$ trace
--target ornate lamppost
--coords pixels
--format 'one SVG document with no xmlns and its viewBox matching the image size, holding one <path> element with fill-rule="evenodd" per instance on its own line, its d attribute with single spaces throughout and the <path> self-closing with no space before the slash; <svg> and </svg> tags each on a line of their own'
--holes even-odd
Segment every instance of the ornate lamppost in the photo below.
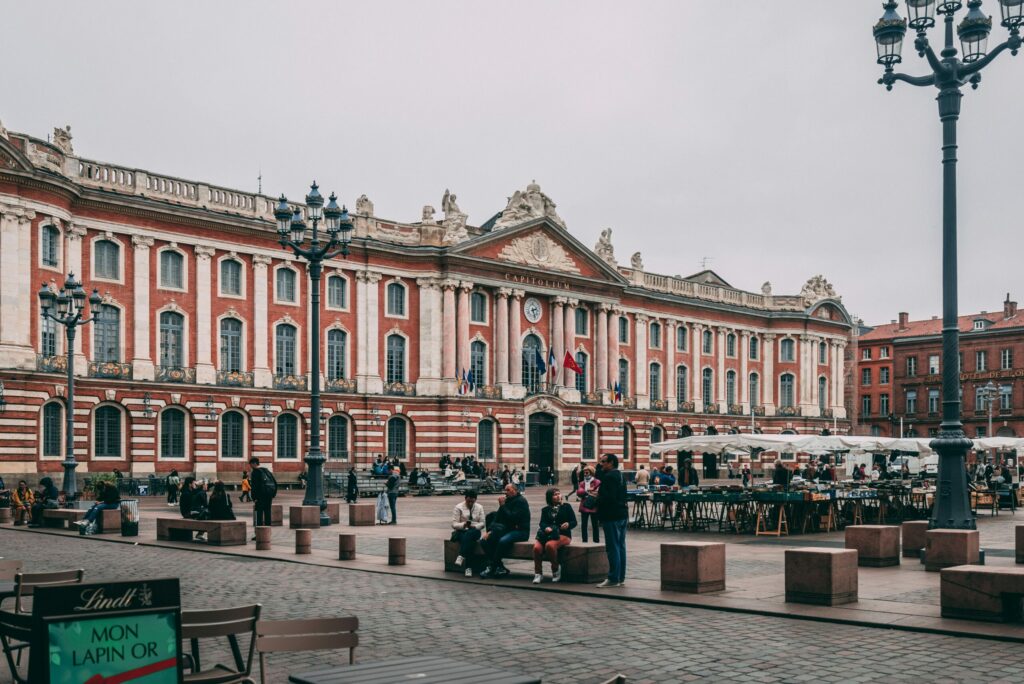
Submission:
<svg viewBox="0 0 1024 684">
<path fill-rule="evenodd" d="M 939 435 L 930 445 L 939 455 L 938 489 L 929 528 L 975 529 L 976 523 L 969 506 L 965 469 L 965 455 L 972 442 L 966 438 L 960 418 L 960 401 L 957 285 L 956 132 L 963 86 L 969 83 L 976 90 L 981 80 L 981 70 L 1008 48 L 1014 56 L 1023 44 L 1019 31 L 1024 19 L 1024 2 L 1020 0 L 999 0 L 1003 25 L 1011 33 L 1006 41 L 985 52 L 993 21 L 981 12 L 981 0 L 969 0 L 967 14 L 956 28 L 963 55 L 960 59 L 954 40 L 954 16 L 964 5 L 958 0 L 906 0 L 909 22 L 898 15 L 896 1 L 883 2 L 885 12 L 873 29 L 878 55 L 877 62 L 885 68 L 878 82 L 890 90 L 897 80 L 916 86 L 935 86 L 939 91 L 937 99 L 943 130 L 943 338 L 942 373 L 943 412 Z M 925 58 L 933 73 L 923 76 L 911 76 L 893 71 L 901 61 L 901 47 L 908 26 L 916 31 L 915 48 Z M 935 26 L 935 12 L 944 16 L 944 47 L 937 57 L 930 45 L 926 31 Z"/>
<path fill-rule="evenodd" d="M 106 309 L 98 292 L 95 288 L 87 299 L 93 316 L 85 317 L 86 294 L 81 282 L 76 280 L 73 274 L 69 273 L 61 291 L 56 293 L 45 282 L 38 293 L 42 316 L 64 326 L 66 334 L 66 360 L 67 394 L 65 412 L 65 459 L 63 463 L 64 475 L 62 487 L 70 501 L 76 500 L 77 492 L 75 470 L 78 464 L 74 455 L 74 366 L 73 362 L 74 344 L 78 327 L 83 326 L 103 316 Z"/>
<path fill-rule="evenodd" d="M 312 431 L 309 451 L 305 459 L 309 470 L 303 505 L 320 507 L 320 526 L 327 526 L 331 523 L 325 511 L 326 503 L 323 493 L 323 464 L 325 459 L 321 450 L 320 352 L 320 283 L 323 261 L 338 256 L 348 256 L 353 227 L 346 209 L 337 205 L 335 196 L 332 192 L 327 207 L 315 181 L 305 199 L 308 218 L 312 225 L 308 228 L 299 209 L 292 209 L 283 194 L 275 213 L 280 244 L 291 249 L 297 257 L 304 259 L 309 263 L 309 274 L 311 282 L 312 332 L 309 336 L 312 360 L 311 367 L 311 415 L 309 423 Z M 320 221 L 325 221 L 326 234 L 319 227 Z"/>
</svg>

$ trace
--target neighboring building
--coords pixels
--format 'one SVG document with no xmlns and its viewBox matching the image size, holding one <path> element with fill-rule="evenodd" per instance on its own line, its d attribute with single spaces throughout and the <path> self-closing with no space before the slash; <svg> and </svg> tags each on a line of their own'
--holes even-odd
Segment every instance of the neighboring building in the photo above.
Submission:
<svg viewBox="0 0 1024 684">
<path fill-rule="evenodd" d="M 903 419 L 905 436 L 936 436 L 941 421 L 942 403 L 941 373 L 942 353 L 941 332 L 942 322 L 939 317 L 911 322 L 907 313 L 900 313 L 897 320 L 875 328 L 859 337 L 860 360 L 857 372 L 859 408 L 870 406 L 870 413 L 860 412 L 856 428 L 858 433 L 894 436 L 899 434 L 899 419 Z M 1018 314 L 1016 303 L 1007 296 L 1001 312 L 983 312 L 959 317 L 960 343 L 961 417 L 967 437 L 988 436 L 988 407 L 983 389 L 990 381 L 997 387 L 992 407 L 992 432 L 998 436 L 1024 436 L 1024 318 Z M 880 382 L 887 367 L 890 383 Z M 867 386 L 860 381 L 869 377 L 872 382 Z"/>
<path fill-rule="evenodd" d="M 441 454 L 476 454 L 493 465 L 530 463 L 564 470 L 607 451 L 624 455 L 627 468 L 648 460 L 649 443 L 694 432 L 750 430 L 752 412 L 764 432 L 847 430 L 843 360 L 850 333 L 850 317 L 826 280 L 817 275 L 796 295 L 773 295 L 769 283 L 758 294 L 737 290 L 709 270 L 684 279 L 645 272 L 638 252 L 628 268 L 617 265 L 608 229 L 592 251 L 569 234 L 550 199 L 532 183 L 482 226 L 472 226 L 446 191 L 441 220 L 426 206 L 419 222 L 380 219 L 364 194 L 354 205 L 355 234 L 351 257 L 326 263 L 322 295 L 323 436 L 329 463 L 368 463 L 378 453 L 433 465 Z M 274 198 L 74 157 L 69 130 L 55 129 L 54 143 L 0 130 L 0 374 L 7 404 L 0 444 L 0 473 L 56 472 L 63 457 L 64 333 L 41 320 L 37 293 L 40 283 L 60 284 L 69 270 L 100 291 L 114 314 L 81 330 L 74 352 L 76 381 L 75 436 L 79 473 L 116 468 L 136 474 L 178 470 L 235 477 L 253 454 L 283 473 L 299 473 L 308 441 L 309 287 L 303 264 L 279 246 L 273 220 Z M 566 349 L 584 371 L 580 375 L 561 368 Z M 472 373 L 476 386 L 462 395 L 457 380 Z M 537 372 L 553 351 L 558 374 Z"/>
</svg>

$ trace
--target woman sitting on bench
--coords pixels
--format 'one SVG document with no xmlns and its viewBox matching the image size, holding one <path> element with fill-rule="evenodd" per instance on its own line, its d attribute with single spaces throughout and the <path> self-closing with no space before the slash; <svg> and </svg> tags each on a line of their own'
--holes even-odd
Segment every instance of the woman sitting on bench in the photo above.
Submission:
<svg viewBox="0 0 1024 684">
<path fill-rule="evenodd" d="M 540 584 L 542 580 L 542 562 L 545 554 L 551 565 L 552 573 L 552 582 L 558 583 L 561 578 L 561 569 L 559 563 L 559 549 L 571 543 L 571 531 L 578 523 L 571 504 L 563 503 L 560 491 L 556 488 L 549 488 L 546 492 L 546 506 L 542 509 L 539 527 L 533 549 L 535 572 L 533 584 Z"/>
<path fill-rule="evenodd" d="M 95 504 L 87 511 L 83 519 L 75 522 L 76 525 L 85 529 L 87 534 L 95 530 L 97 520 L 101 511 L 120 508 L 120 495 L 117 486 L 110 482 L 103 482 Z"/>
</svg>

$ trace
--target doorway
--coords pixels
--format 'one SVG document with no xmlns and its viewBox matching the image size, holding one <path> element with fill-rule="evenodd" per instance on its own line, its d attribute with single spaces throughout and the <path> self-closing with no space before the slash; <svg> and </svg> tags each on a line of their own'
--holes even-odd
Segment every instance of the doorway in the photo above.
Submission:
<svg viewBox="0 0 1024 684">
<path fill-rule="evenodd" d="M 535 413 L 529 416 L 528 447 L 528 468 L 543 471 L 547 468 L 555 469 L 555 432 L 556 418 L 552 414 L 544 413 Z"/>
</svg>

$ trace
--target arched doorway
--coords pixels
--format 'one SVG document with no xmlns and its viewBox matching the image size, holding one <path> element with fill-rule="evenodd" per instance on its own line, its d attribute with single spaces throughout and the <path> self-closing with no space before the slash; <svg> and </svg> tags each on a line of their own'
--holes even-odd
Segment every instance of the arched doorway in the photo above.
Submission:
<svg viewBox="0 0 1024 684">
<path fill-rule="evenodd" d="M 678 451 L 676 455 L 677 467 L 680 470 L 686 460 L 692 460 L 692 451 Z M 693 431 L 691 427 L 687 425 L 681 425 L 676 436 L 679 438 L 685 438 L 693 436 Z"/>
<path fill-rule="evenodd" d="M 705 479 L 712 479 L 718 477 L 718 455 L 705 452 L 702 457 L 704 476 Z M 709 426 L 706 430 L 706 435 L 717 435 L 719 431 L 713 426 Z"/>
<path fill-rule="evenodd" d="M 556 417 L 552 414 L 540 412 L 529 415 L 528 442 L 528 456 L 529 468 L 536 468 L 543 472 L 547 468 L 555 469 L 555 433 Z"/>
</svg>

